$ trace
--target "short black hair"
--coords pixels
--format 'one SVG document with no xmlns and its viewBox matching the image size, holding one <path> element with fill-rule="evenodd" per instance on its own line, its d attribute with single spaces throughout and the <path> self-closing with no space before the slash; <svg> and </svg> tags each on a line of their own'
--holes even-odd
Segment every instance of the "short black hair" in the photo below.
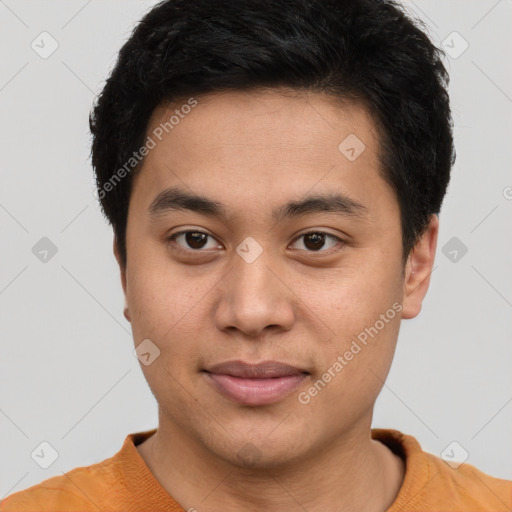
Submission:
<svg viewBox="0 0 512 512">
<path fill-rule="evenodd" d="M 422 22 L 409 16 L 403 6 L 392 0 L 166 0 L 153 7 L 138 24 L 120 51 L 115 65 L 90 115 L 89 122 L 92 135 L 92 159 L 98 194 L 104 214 L 113 227 L 123 265 L 127 264 L 126 227 L 132 180 L 140 165 L 132 157 L 144 143 L 149 119 L 156 107 L 182 99 L 220 91 L 243 91 L 282 87 L 325 94 L 342 100 L 363 102 L 379 133 L 379 157 L 382 175 L 395 192 L 401 213 L 403 263 L 428 225 L 431 214 L 439 214 L 455 158 L 448 90 L 449 77 L 442 61 L 444 53 L 432 43 Z"/>
</svg>

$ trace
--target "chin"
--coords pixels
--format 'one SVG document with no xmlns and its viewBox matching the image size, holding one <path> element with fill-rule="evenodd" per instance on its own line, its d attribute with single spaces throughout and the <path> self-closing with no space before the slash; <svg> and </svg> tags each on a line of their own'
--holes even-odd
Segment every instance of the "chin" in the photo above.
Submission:
<svg viewBox="0 0 512 512">
<path fill-rule="evenodd" d="M 203 442 L 215 456 L 240 469 L 263 470 L 276 469 L 295 464 L 298 459 L 307 456 L 308 447 L 305 443 L 307 428 L 301 428 L 298 424 L 293 428 L 288 424 L 280 430 L 279 424 L 283 419 L 276 420 L 274 416 L 270 421 L 265 421 L 263 425 L 252 422 L 250 427 L 246 424 L 240 425 L 226 424 L 224 429 L 220 427 L 215 432 L 209 431 L 208 438 L 203 438 Z M 285 413 L 282 418 L 287 418 Z"/>
</svg>

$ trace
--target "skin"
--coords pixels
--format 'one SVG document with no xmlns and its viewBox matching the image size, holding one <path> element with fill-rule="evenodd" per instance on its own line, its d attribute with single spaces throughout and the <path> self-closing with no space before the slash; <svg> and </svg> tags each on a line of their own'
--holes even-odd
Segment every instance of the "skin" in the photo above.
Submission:
<svg viewBox="0 0 512 512">
<path fill-rule="evenodd" d="M 213 511 L 384 511 L 392 504 L 404 479 L 404 462 L 381 443 L 369 438 L 374 405 L 389 370 L 395 350 L 401 320 L 415 317 L 419 312 L 430 281 L 438 234 L 438 219 L 435 215 L 403 267 L 399 207 L 395 194 L 379 173 L 378 134 L 364 106 L 355 103 L 343 104 L 321 94 L 275 89 L 262 91 L 217 93 L 198 98 L 198 105 L 150 151 L 133 182 L 127 224 L 127 266 L 122 266 L 115 239 L 113 243 L 126 299 L 125 317 L 131 322 L 135 345 L 148 338 L 161 350 L 160 356 L 142 370 L 159 405 L 159 427 L 156 434 L 136 448 L 159 482 L 186 510 Z M 308 370 L 309 374 L 297 390 L 275 404 L 248 407 L 231 401 L 214 389 L 201 370 L 221 362 L 235 359 L 255 363 L 272 359 Z M 328 212 L 314 212 L 276 224 L 270 215 L 273 209 L 311 193 L 326 193 L 341 192 L 366 206 L 366 217 L 343 216 Z M 211 218 L 192 211 L 173 211 L 152 218 L 147 209 L 160 192 L 174 185 L 222 203 L 229 214 L 225 219 Z M 403 308 L 306 406 L 298 401 L 298 393 L 309 389 L 350 346 L 356 335 L 376 322 L 396 302 Z M 337 147 L 352 132 L 367 146 L 357 160 L 349 161 Z M 212 235 L 199 249 L 191 247 L 183 236 L 170 243 L 167 237 L 188 228 Z M 248 264 L 235 250 L 248 235 L 263 248 L 259 258 Z M 148 126 L 148 135 L 174 113 L 175 105 L 156 108 Z M 339 237 L 344 243 L 329 239 L 316 250 L 303 234 L 309 231 L 324 232 Z M 246 457 L 248 442 L 257 460 Z"/>
</svg>

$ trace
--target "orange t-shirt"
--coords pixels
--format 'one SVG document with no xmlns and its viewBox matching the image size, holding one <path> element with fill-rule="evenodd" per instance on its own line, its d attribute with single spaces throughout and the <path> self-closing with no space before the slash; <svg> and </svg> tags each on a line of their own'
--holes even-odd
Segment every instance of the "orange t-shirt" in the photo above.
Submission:
<svg viewBox="0 0 512 512">
<path fill-rule="evenodd" d="M 91 466 L 76 468 L 62 475 L 50 478 L 39 484 L 13 494 L 0 502 L 0 512 L 74 512 L 83 511 L 119 512 L 166 511 L 184 512 L 183 508 L 166 492 L 151 473 L 135 446 L 151 436 L 157 430 L 128 434 L 120 451 L 112 457 Z M 488 476 L 469 464 L 463 464 L 454 470 L 440 458 L 423 451 L 415 438 L 395 430 L 381 429 L 372 429 L 372 438 L 381 441 L 393 451 L 404 458 L 406 465 L 405 477 L 398 495 L 387 512 L 503 512 L 512 510 L 512 482 Z"/>
</svg>

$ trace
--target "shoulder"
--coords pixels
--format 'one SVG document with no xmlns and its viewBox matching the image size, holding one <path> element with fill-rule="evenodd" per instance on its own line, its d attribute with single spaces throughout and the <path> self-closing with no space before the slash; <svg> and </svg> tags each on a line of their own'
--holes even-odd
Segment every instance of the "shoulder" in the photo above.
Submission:
<svg viewBox="0 0 512 512">
<path fill-rule="evenodd" d="M 21 491 L 14 493 L 0 502 L 0 512 L 27 512 L 31 511 L 48 512 L 73 512 L 93 510 L 97 511 L 98 507 L 94 500 L 97 490 L 89 497 L 84 489 L 97 485 L 101 480 L 97 466 L 101 467 L 101 463 L 88 467 L 76 468 L 62 475 L 52 477 L 38 484 Z"/>
<path fill-rule="evenodd" d="M 27 512 L 31 511 L 46 512 L 78 512 L 106 510 L 105 496 L 110 496 L 118 490 L 123 481 L 122 470 L 118 461 L 122 450 L 115 455 L 102 461 L 89 466 L 78 467 L 60 475 L 52 477 L 26 489 L 12 494 L 0 502 L 0 512 Z"/>
<path fill-rule="evenodd" d="M 440 457 L 424 451 L 415 437 L 390 429 L 372 429 L 372 437 L 384 444 L 405 461 L 405 477 L 398 495 L 388 512 L 396 512 L 406 510 L 435 510 L 441 512 L 495 512 L 512 510 L 512 481 L 496 478 L 485 473 L 470 464 L 449 463 Z"/>
<path fill-rule="evenodd" d="M 461 510 L 496 511 L 508 511 L 512 509 L 512 481 L 494 477 L 483 472 L 472 465 L 465 463 L 454 468 L 441 458 L 426 452 L 423 452 L 432 470 L 432 478 L 438 480 L 434 487 L 442 490 L 445 495 L 453 496 L 454 502 L 461 507 Z"/>
</svg>

